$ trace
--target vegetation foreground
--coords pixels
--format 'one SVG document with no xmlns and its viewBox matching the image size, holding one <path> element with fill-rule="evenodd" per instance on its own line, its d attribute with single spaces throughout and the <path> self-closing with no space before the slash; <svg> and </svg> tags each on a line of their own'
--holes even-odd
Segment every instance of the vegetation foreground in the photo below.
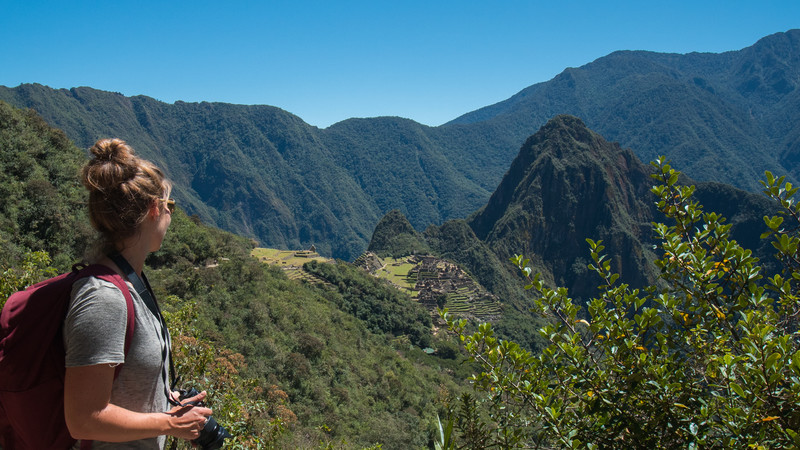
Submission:
<svg viewBox="0 0 800 450">
<path fill-rule="evenodd" d="M 588 448 L 797 448 L 800 444 L 800 304 L 797 297 L 800 280 L 800 207 L 795 198 L 798 189 L 768 173 L 764 192 L 782 207 L 782 215 L 764 218 L 768 229 L 761 238 L 771 238 L 783 267 L 782 273 L 766 276 L 751 252 L 729 238 L 730 227 L 719 214 L 705 213 L 691 197 L 695 188 L 677 185 L 678 173 L 661 159 L 656 165 L 658 207 L 675 225 L 654 224 L 662 257 L 656 263 L 661 272 L 658 284 L 639 290 L 618 282 L 600 242 L 589 241 L 593 263 L 590 268 L 600 275 L 599 294 L 582 309 L 568 297 L 565 288 L 549 289 L 531 271 L 528 260 L 518 255 L 514 261 L 531 282 L 525 288 L 536 292 L 535 309 L 551 320 L 540 332 L 550 345 L 539 354 L 532 354 L 512 342 L 498 340 L 487 323 L 471 334 L 465 331 L 465 321 L 448 318 L 449 327 L 459 335 L 470 355 L 481 364 L 481 372 L 471 377 L 479 400 L 466 399 L 458 410 L 452 410 L 446 427 L 442 428 L 441 448 L 539 447 Z M 476 400 L 487 408 L 489 422 L 473 413 Z"/>
</svg>

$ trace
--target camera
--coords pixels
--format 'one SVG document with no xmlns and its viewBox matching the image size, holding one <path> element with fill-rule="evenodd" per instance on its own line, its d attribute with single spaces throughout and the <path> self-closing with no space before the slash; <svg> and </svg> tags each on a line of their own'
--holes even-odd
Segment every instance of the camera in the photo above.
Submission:
<svg viewBox="0 0 800 450">
<path fill-rule="evenodd" d="M 225 428 L 217 423 L 213 416 L 209 416 L 198 438 L 190 441 L 202 450 L 213 450 L 221 448 L 224 443 L 224 439 L 232 437 Z M 200 394 L 194 387 L 187 390 L 180 390 L 179 400 L 183 400 Z M 203 406 L 203 402 L 188 402 L 197 406 Z"/>
</svg>

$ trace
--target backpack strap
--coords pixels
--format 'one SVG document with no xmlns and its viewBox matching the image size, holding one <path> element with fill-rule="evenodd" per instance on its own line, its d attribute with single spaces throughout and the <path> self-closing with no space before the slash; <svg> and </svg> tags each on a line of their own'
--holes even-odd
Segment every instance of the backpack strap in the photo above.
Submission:
<svg viewBox="0 0 800 450">
<path fill-rule="evenodd" d="M 135 328 L 135 309 L 132 297 L 127 284 L 121 276 L 111 269 L 103 265 L 97 264 L 84 267 L 77 265 L 73 266 L 73 271 L 77 271 L 77 279 L 91 276 L 112 283 L 120 290 L 124 297 L 126 302 L 127 309 L 126 331 L 124 345 L 124 354 L 126 357 L 130 348 Z M 80 450 L 90 450 L 93 445 L 93 440 L 80 440 Z M 117 380 L 124 363 L 116 366 L 113 379 Z"/>
<path fill-rule="evenodd" d="M 126 332 L 124 344 L 124 354 L 126 357 L 130 348 L 135 327 L 135 310 L 132 297 L 126 283 L 117 275 L 115 276 L 99 276 L 98 278 L 111 282 L 117 286 L 122 292 L 127 304 L 127 313 Z M 117 378 L 124 364 L 116 365 L 114 378 Z"/>
<path fill-rule="evenodd" d="M 122 293 L 126 301 L 127 311 L 126 331 L 124 345 L 124 355 L 127 356 L 132 340 L 135 328 L 135 309 L 132 297 L 127 284 L 123 278 L 109 267 L 98 264 L 94 264 L 81 268 L 79 265 L 73 266 L 73 271 L 78 270 L 78 274 L 76 279 L 92 276 L 114 284 Z M 114 379 L 118 377 L 124 363 L 116 366 L 115 370 Z"/>
</svg>

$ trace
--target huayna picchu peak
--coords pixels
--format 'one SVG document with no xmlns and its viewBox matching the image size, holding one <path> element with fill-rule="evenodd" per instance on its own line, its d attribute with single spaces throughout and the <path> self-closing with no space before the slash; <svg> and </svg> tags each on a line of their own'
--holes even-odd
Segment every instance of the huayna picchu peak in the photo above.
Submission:
<svg viewBox="0 0 800 450">
<path fill-rule="evenodd" d="M 603 240 L 616 269 L 627 282 L 638 285 L 650 279 L 644 243 L 653 217 L 652 201 L 648 204 L 650 180 L 648 167 L 641 163 L 631 151 L 609 142 L 591 130 L 579 118 L 563 115 L 554 118 L 527 140 L 488 203 L 468 221 L 476 234 L 504 259 L 520 253 L 528 254 L 542 269 L 548 268 L 556 284 L 566 286 L 576 297 L 588 293 L 596 284 L 596 280 L 583 277 L 588 263 L 587 238 Z"/>
</svg>

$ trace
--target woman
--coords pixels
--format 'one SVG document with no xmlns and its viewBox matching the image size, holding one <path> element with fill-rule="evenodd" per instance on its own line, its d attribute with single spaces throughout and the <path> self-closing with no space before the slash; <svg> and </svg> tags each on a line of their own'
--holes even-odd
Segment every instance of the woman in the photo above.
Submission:
<svg viewBox="0 0 800 450">
<path fill-rule="evenodd" d="M 162 449 L 167 435 L 196 440 L 212 410 L 199 406 L 176 406 L 170 409 L 168 378 L 169 336 L 161 319 L 148 308 L 146 301 L 133 287 L 141 283 L 142 271 L 147 254 L 159 249 L 170 224 L 174 203 L 170 198 L 171 184 L 153 163 L 135 156 L 132 148 L 120 139 L 104 139 L 91 146 L 92 159 L 82 168 L 82 182 L 89 192 L 89 214 L 92 225 L 101 235 L 98 263 L 109 267 L 125 278 L 134 301 L 135 325 L 128 350 L 124 351 L 127 316 L 126 301 L 121 291 L 111 283 L 92 277 L 82 278 L 73 285 L 71 302 L 64 324 L 64 338 L 66 351 L 65 400 L 65 418 L 72 437 L 83 441 L 93 441 L 92 448 Z M 206 395 L 202 393 L 185 401 L 201 401 Z M 115 367 L 123 363 L 123 368 L 115 375 Z M 113 254 L 118 264 L 109 259 Z"/>
</svg>

